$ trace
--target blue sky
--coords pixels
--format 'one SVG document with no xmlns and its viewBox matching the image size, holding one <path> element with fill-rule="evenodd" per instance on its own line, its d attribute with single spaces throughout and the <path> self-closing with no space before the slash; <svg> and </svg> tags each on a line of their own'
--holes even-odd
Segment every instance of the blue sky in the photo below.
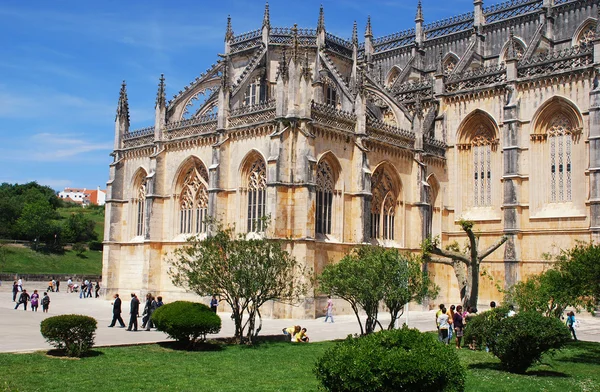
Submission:
<svg viewBox="0 0 600 392">
<path fill-rule="evenodd" d="M 113 142 L 115 112 L 121 80 L 127 80 L 132 129 L 153 125 L 154 103 L 159 75 L 165 73 L 168 99 L 217 60 L 217 54 L 223 52 L 223 40 L 227 14 L 231 15 L 235 35 L 261 27 L 265 1 L 222 0 L 217 2 L 182 0 L 159 1 L 149 0 L 53 0 L 2 0 L 0 7 L 0 34 L 3 38 L 0 47 L 0 182 L 19 183 L 35 181 L 59 190 L 67 186 L 94 188 L 98 186 L 104 188 L 107 180 Z M 324 5 L 327 31 L 345 38 L 350 38 L 353 21 L 357 20 L 361 36 L 368 14 L 372 17 L 373 32 L 376 37 L 413 27 L 417 1 L 305 0 L 298 1 L 270 0 L 271 26 L 316 27 L 319 5 Z M 473 0 L 423 0 L 425 23 L 473 10 Z"/>
</svg>

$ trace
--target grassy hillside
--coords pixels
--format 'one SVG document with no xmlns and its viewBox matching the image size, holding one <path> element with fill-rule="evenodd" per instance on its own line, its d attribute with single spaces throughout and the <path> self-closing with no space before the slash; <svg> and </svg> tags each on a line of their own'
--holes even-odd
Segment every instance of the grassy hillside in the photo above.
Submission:
<svg viewBox="0 0 600 392">
<path fill-rule="evenodd" d="M 5 273 L 36 274 L 49 274 L 53 273 L 62 274 L 89 274 L 100 275 L 102 268 L 102 251 L 86 251 L 82 257 L 77 256 L 75 252 L 69 250 L 62 254 L 47 254 L 34 251 L 26 247 L 18 245 L 7 245 L 2 248 L 4 262 L 0 266 L 0 272 Z"/>
<path fill-rule="evenodd" d="M 85 217 L 95 222 L 95 226 L 94 230 L 98 236 L 98 240 L 102 241 L 104 233 L 104 209 L 96 207 L 89 207 L 85 208 L 78 206 L 74 207 L 58 208 L 58 212 L 60 216 L 64 219 L 68 218 L 70 214 L 81 212 L 85 215 Z"/>
</svg>

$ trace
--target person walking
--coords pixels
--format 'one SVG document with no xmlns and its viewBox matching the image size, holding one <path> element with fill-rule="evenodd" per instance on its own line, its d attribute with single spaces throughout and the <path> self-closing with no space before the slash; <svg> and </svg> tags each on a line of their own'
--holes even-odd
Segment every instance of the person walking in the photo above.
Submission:
<svg viewBox="0 0 600 392">
<path fill-rule="evenodd" d="M 93 289 L 93 284 L 91 280 L 88 282 L 87 289 L 87 298 L 92 298 L 93 294 L 92 295 Z"/>
<path fill-rule="evenodd" d="M 83 280 L 80 286 L 80 291 L 79 298 L 81 299 L 85 297 L 85 291 L 87 288 L 87 279 L 84 283 Z"/>
<path fill-rule="evenodd" d="M 99 281 L 97 281 L 95 287 L 95 298 L 99 298 L 99 292 L 100 288 Z"/>
<path fill-rule="evenodd" d="M 456 345 L 457 349 L 461 349 L 461 343 L 463 335 L 464 327 L 462 312 L 463 309 L 461 305 L 456 307 L 456 311 L 453 315 L 453 325 L 454 333 L 456 337 Z"/>
<path fill-rule="evenodd" d="M 58 279 L 56 279 L 56 292 L 59 292 L 60 282 L 60 280 Z"/>
<path fill-rule="evenodd" d="M 27 308 L 27 305 L 29 301 L 30 297 L 26 290 L 24 288 L 20 295 L 19 300 L 16 305 L 14 309 L 18 309 L 19 305 L 23 304 L 24 305 L 24 309 L 26 312 Z"/>
<path fill-rule="evenodd" d="M 50 302 L 50 299 L 46 291 L 43 293 L 44 297 L 42 299 L 42 308 L 44 313 L 48 313 L 49 306 Z"/>
<path fill-rule="evenodd" d="M 30 298 L 31 308 L 32 311 L 37 312 L 38 307 L 39 303 L 39 297 L 38 290 L 34 290 L 34 292 L 31 296 Z"/>
<path fill-rule="evenodd" d="M 18 280 L 18 291 L 21 292 L 23 291 L 22 279 L 20 277 Z"/>
<path fill-rule="evenodd" d="M 71 278 L 69 276 L 67 283 L 67 292 L 73 293 L 73 282 Z"/>
<path fill-rule="evenodd" d="M 328 297 L 327 304 L 325 309 L 326 315 L 324 322 L 326 323 L 328 319 L 331 319 L 331 323 L 334 323 L 333 314 L 333 301 L 330 295 Z"/>
<path fill-rule="evenodd" d="M 108 327 L 114 327 L 115 323 L 118 321 L 120 325 L 121 328 L 125 328 L 125 324 L 121 316 L 121 299 L 119 298 L 119 294 L 115 294 L 114 296 L 113 309 L 113 318 L 111 323 Z"/>
<path fill-rule="evenodd" d="M 211 301 L 210 302 L 210 306 L 211 310 L 215 313 L 217 313 L 218 306 L 218 302 L 219 302 L 217 298 L 216 299 L 216 295 L 212 295 Z"/>
<path fill-rule="evenodd" d="M 12 289 L 13 298 L 13 302 L 16 302 L 16 297 L 19 290 L 18 287 L 17 281 L 14 281 Z"/>
<path fill-rule="evenodd" d="M 154 327 L 151 317 L 157 307 L 157 305 L 154 297 L 149 293 L 150 297 L 150 304 L 148 307 L 147 319 L 146 326 L 146 331 L 150 331 L 150 329 Z"/>
<path fill-rule="evenodd" d="M 138 323 L 137 319 L 139 315 L 139 308 L 140 302 L 135 293 L 131 293 L 130 312 L 130 318 L 129 325 L 127 331 L 137 331 L 138 329 Z"/>
<path fill-rule="evenodd" d="M 163 302 L 162 296 L 158 296 L 156 299 L 156 309 L 157 309 L 165 304 Z"/>
<path fill-rule="evenodd" d="M 448 310 L 449 321 L 448 340 L 450 342 L 453 336 L 453 324 L 455 309 L 455 305 L 451 305 L 449 311 Z"/>
<path fill-rule="evenodd" d="M 574 340 L 576 341 L 578 340 L 576 336 L 575 329 L 576 324 L 577 322 L 573 311 L 571 311 L 567 313 L 567 317 L 566 324 L 572 334 Z"/>
</svg>

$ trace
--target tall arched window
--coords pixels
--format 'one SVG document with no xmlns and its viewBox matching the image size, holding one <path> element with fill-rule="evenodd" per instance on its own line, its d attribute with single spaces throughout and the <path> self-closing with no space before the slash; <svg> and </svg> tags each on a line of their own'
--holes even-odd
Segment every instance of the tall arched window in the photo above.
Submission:
<svg viewBox="0 0 600 392">
<path fill-rule="evenodd" d="M 248 186 L 248 203 L 247 226 L 247 232 L 261 232 L 265 230 L 265 223 L 262 218 L 266 216 L 266 171 L 265 162 L 259 158 L 250 166 L 247 180 Z"/>
<path fill-rule="evenodd" d="M 577 38 L 577 45 L 584 46 L 592 44 L 596 37 L 596 24 L 592 23 L 588 23 L 581 31 L 581 32 Z"/>
<path fill-rule="evenodd" d="M 145 212 L 146 190 L 146 179 L 144 178 L 138 188 L 137 192 L 137 196 L 135 200 L 136 208 L 136 236 L 145 236 Z"/>
<path fill-rule="evenodd" d="M 570 202 L 572 198 L 572 151 L 573 147 L 572 126 L 569 120 L 564 115 L 560 114 L 554 117 L 551 123 L 551 127 L 547 133 L 549 150 L 550 166 L 550 201 L 553 203 Z"/>
<path fill-rule="evenodd" d="M 477 136 L 472 139 L 471 146 L 473 161 L 473 207 L 487 207 L 492 205 L 492 147 L 494 140 L 483 126 L 477 132 Z"/>
<path fill-rule="evenodd" d="M 331 234 L 332 230 L 332 219 L 333 197 L 335 182 L 333 171 L 329 163 L 325 161 L 321 161 L 317 167 L 316 190 L 316 234 Z"/>
<path fill-rule="evenodd" d="M 208 200 L 207 185 L 208 175 L 203 165 L 199 164 L 189 169 L 185 176 L 180 197 L 179 230 L 181 234 L 192 234 L 205 233 L 207 230 L 206 222 L 208 207 Z"/>
<path fill-rule="evenodd" d="M 376 239 L 395 240 L 395 221 L 397 198 L 391 177 L 381 167 L 375 173 L 372 178 L 371 225 L 371 238 Z"/>
</svg>

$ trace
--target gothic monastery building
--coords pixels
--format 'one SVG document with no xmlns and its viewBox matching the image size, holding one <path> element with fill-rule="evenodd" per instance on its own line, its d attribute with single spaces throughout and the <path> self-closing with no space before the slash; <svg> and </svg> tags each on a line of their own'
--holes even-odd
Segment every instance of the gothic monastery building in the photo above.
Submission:
<svg viewBox="0 0 600 392">
<path fill-rule="evenodd" d="M 172 285 L 168 273 L 168 255 L 191 235 L 207 236 L 206 217 L 214 217 L 241 233 L 291 239 L 287 250 L 318 274 L 326 264 L 336 262 L 358 244 L 370 243 L 417 252 L 424 237 L 439 237 L 443 246 L 466 238 L 458 223 L 461 219 L 473 220 L 483 249 L 505 234 L 509 240 L 487 258 L 481 267 L 494 279 L 481 278 L 480 302 L 501 299 L 495 284 L 509 285 L 546 268 L 543 254 L 584 241 L 600 241 L 600 86 L 596 72 L 600 64 L 600 0 L 514 0 L 494 5 L 475 0 L 473 12 L 429 23 L 419 1 L 414 27 L 380 38 L 370 20 L 360 40 L 355 23 L 350 41 L 328 33 L 322 7 L 315 28 L 272 27 L 267 4 L 261 28 L 236 36 L 228 19 L 224 51 L 213 65 L 167 102 L 164 77 L 160 78 L 152 127 L 130 130 L 126 85 L 122 86 L 117 110 L 114 149 L 107 191 L 103 265 L 103 280 L 108 296 L 118 291 L 151 291 L 171 300 L 193 296 Z M 311 292 L 301 306 L 272 305 L 263 313 L 275 317 L 311 318 L 321 315 L 324 298 Z M 459 303 L 456 279 L 450 266 L 431 264 L 426 266 L 442 289 L 437 302 Z M 271 223 L 266 229 L 258 219 L 270 215 Z"/>
</svg>

